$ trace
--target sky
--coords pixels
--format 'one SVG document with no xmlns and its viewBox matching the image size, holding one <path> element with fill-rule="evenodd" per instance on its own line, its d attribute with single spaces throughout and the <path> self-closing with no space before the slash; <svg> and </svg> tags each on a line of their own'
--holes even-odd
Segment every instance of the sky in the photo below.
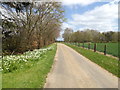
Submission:
<svg viewBox="0 0 120 90">
<path fill-rule="evenodd" d="M 62 35 L 64 32 L 65 28 L 72 28 L 74 32 L 75 31 L 79 31 L 78 30 L 82 31 L 86 29 L 93 29 L 101 32 L 114 31 L 118 31 L 118 0 L 61 0 L 62 2 L 63 7 L 65 11 L 65 17 L 67 20 L 67 21 L 63 23 L 61 29 L 62 27 L 62 30 L 60 36 L 57 40 L 63 40 Z"/>
</svg>

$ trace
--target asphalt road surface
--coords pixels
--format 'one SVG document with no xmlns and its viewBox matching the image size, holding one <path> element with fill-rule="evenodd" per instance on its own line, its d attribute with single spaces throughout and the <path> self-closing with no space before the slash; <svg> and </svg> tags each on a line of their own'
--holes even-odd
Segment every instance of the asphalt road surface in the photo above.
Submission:
<svg viewBox="0 0 120 90">
<path fill-rule="evenodd" d="M 47 88 L 118 88 L 118 78 L 102 68 L 96 64 L 92 62 L 72 49 L 69 47 L 63 44 L 58 44 L 57 49 L 56 55 L 55 58 L 55 62 L 52 69 L 47 78 L 46 83 L 44 87 Z"/>
</svg>

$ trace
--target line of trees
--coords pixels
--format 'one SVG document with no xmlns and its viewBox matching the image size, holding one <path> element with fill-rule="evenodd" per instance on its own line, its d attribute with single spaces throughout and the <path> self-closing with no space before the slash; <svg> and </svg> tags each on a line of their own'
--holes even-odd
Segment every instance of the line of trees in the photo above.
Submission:
<svg viewBox="0 0 120 90">
<path fill-rule="evenodd" d="M 96 30 L 87 29 L 83 31 L 79 31 L 73 32 L 74 31 L 70 28 L 66 28 L 64 32 L 63 37 L 65 42 L 82 42 L 80 43 L 87 42 L 116 42 L 120 41 L 120 38 L 118 36 L 120 33 L 120 32 L 108 31 L 110 32 L 100 32 Z"/>
<path fill-rule="evenodd" d="M 2 45 L 3 53 L 6 54 L 20 53 L 24 52 L 28 50 L 32 50 L 38 48 L 38 49 L 42 47 L 50 44 L 55 42 L 55 40 L 59 35 L 61 28 L 61 24 L 64 20 L 64 11 L 62 7 L 61 3 L 55 2 L 2 2 L 0 5 L 0 6 L 3 10 L 0 13 L 2 17 L 1 19 L 2 21 L 2 25 L 0 26 L 2 30 Z"/>
</svg>

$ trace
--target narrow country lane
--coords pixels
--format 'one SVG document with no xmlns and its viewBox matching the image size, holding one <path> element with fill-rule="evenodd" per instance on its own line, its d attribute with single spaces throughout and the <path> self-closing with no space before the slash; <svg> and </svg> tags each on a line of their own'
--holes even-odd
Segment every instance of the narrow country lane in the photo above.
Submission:
<svg viewBox="0 0 120 90">
<path fill-rule="evenodd" d="M 52 70 L 49 74 L 44 87 L 47 88 L 118 88 L 118 78 L 102 68 L 96 64 L 87 59 L 69 47 L 63 44 L 58 44 L 57 51 L 55 59 L 55 63 Z"/>
</svg>

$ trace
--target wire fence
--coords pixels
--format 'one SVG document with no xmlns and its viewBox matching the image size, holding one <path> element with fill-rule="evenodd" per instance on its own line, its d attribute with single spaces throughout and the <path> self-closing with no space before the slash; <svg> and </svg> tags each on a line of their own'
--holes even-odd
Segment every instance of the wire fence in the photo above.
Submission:
<svg viewBox="0 0 120 90">
<path fill-rule="evenodd" d="M 116 50 L 112 51 L 110 50 L 115 48 L 111 47 L 107 44 L 106 43 L 98 45 L 100 44 L 96 43 L 79 43 L 71 42 L 73 43 L 68 42 L 70 43 L 66 42 L 69 44 L 70 44 L 80 47 L 85 48 L 89 50 L 93 50 L 94 52 L 99 51 L 97 52 L 101 52 L 105 55 L 110 54 L 111 55 L 119 58 L 118 51 L 114 51 Z M 116 48 L 117 48 L 117 46 L 113 46 Z"/>
</svg>

